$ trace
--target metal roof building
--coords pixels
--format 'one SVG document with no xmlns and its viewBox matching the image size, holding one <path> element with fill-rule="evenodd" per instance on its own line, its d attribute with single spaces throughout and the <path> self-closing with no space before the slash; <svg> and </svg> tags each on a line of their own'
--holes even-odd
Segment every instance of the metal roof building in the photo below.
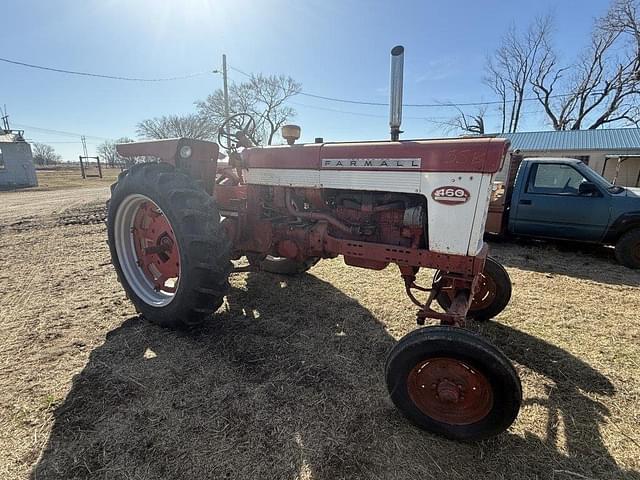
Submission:
<svg viewBox="0 0 640 480">
<path fill-rule="evenodd" d="M 0 188 L 24 187 L 31 186 L 37 186 L 37 179 L 30 145 L 24 139 L 20 131 L 0 129 Z"/>
<path fill-rule="evenodd" d="M 519 149 L 523 151 L 537 151 L 588 150 L 592 151 L 631 150 L 640 150 L 640 128 L 621 128 L 619 129 L 585 130 L 565 131 L 520 132 L 505 134 L 498 136 L 510 139 L 512 144 L 512 149 Z"/>
<path fill-rule="evenodd" d="M 579 159 L 610 180 L 616 179 L 616 183 L 625 186 L 637 186 L 640 181 L 640 128 L 620 128 L 613 129 L 530 132 L 521 132 L 502 134 L 497 136 L 511 140 L 511 152 L 519 150 L 523 157 L 566 157 Z"/>
</svg>

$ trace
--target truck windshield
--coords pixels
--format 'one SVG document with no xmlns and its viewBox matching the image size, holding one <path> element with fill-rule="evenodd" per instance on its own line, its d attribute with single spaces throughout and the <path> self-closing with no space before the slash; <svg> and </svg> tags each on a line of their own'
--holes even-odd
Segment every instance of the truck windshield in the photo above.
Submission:
<svg viewBox="0 0 640 480">
<path fill-rule="evenodd" d="M 532 164 L 531 173 L 527 182 L 526 191 L 532 193 L 552 195 L 579 195 L 581 184 L 588 182 L 596 184 L 600 189 L 604 189 L 613 194 L 623 193 L 626 190 L 622 187 L 614 185 L 605 178 L 583 163 L 556 162 L 541 162 Z"/>
<path fill-rule="evenodd" d="M 607 189 L 610 193 L 614 193 L 614 194 L 623 192 L 625 188 L 613 184 L 608 180 L 604 177 L 595 171 L 596 170 L 589 169 L 590 171 L 591 177 L 595 177 L 594 179 L 602 186 Z M 588 168 L 590 167 L 585 167 Z"/>
</svg>

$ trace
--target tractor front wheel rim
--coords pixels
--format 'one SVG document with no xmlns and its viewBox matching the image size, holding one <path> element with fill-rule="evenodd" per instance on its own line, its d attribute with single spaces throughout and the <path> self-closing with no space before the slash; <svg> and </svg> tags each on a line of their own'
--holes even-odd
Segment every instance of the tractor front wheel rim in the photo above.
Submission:
<svg viewBox="0 0 640 480">
<path fill-rule="evenodd" d="M 482 271 L 478 276 L 478 281 L 469 310 L 471 312 L 481 310 L 487 308 L 493 303 L 497 296 L 498 292 L 498 287 L 494 279 Z M 439 283 L 442 289 L 447 295 L 449 297 L 450 303 L 453 302 L 456 292 L 451 286 L 451 281 L 442 281 L 440 276 L 435 281 L 435 283 Z"/>
<path fill-rule="evenodd" d="M 161 208 L 149 198 L 141 194 L 133 194 L 126 197 L 121 203 L 115 215 L 115 246 L 121 268 L 129 286 L 140 299 L 149 305 L 159 307 L 165 306 L 172 301 L 179 284 L 180 272 L 180 250 L 172 226 Z"/>
<path fill-rule="evenodd" d="M 493 303 L 497 295 L 498 288 L 496 283 L 493 278 L 483 273 L 479 273 L 478 283 L 472 301 L 470 308 L 471 311 L 475 311 L 487 308 Z"/>
<path fill-rule="evenodd" d="M 487 378 L 479 371 L 461 360 L 445 357 L 438 357 L 425 360 L 417 364 L 409 374 L 407 385 L 410 398 L 421 412 L 434 420 L 451 425 L 467 425 L 478 422 L 487 416 L 493 407 L 493 390 Z"/>
</svg>

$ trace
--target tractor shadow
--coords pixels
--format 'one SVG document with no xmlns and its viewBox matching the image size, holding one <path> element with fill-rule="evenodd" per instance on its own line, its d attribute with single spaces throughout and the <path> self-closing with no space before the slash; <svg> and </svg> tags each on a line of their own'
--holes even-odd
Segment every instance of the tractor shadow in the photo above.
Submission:
<svg viewBox="0 0 640 480">
<path fill-rule="evenodd" d="M 482 336 L 500 348 L 513 362 L 526 368 L 543 379 L 544 391 L 543 395 L 527 394 L 526 383 L 523 390 L 523 409 L 541 409 L 545 410 L 544 439 L 525 431 L 525 438 L 513 435 L 497 439 L 506 450 L 511 449 L 515 452 L 530 449 L 540 451 L 544 448 L 551 449 L 562 444 L 566 455 L 561 455 L 557 450 L 545 467 L 541 461 L 531 478 L 640 478 L 640 472 L 620 470 L 607 448 L 599 428 L 608 423 L 609 408 L 592 397 L 613 397 L 616 393 L 614 386 L 609 379 L 575 356 L 552 344 L 505 325 L 493 321 L 479 326 Z M 523 461 L 531 461 L 531 456 L 524 456 Z M 529 462 L 525 468 L 533 467 Z M 520 457 L 516 452 L 515 458 Z"/>
<path fill-rule="evenodd" d="M 498 259 L 504 266 L 543 273 L 562 275 L 594 281 L 600 283 L 615 285 L 635 286 L 640 285 L 640 271 L 630 269 L 617 263 L 613 249 L 608 247 L 568 242 L 539 241 L 523 239 L 504 241 L 491 241 L 490 246 L 490 254 Z"/>
<path fill-rule="evenodd" d="M 454 443 L 420 431 L 407 423 L 387 398 L 383 372 L 385 355 L 395 341 L 367 309 L 329 284 L 309 274 L 291 278 L 265 274 L 247 274 L 246 288 L 232 288 L 227 303 L 207 328 L 198 333 L 166 331 L 134 316 L 108 334 L 104 344 L 93 351 L 85 368 L 74 379 L 70 392 L 54 413 L 55 420 L 45 450 L 31 474 L 32 479 L 113 478 L 155 479 L 160 478 L 302 479 L 413 478 L 573 478 L 557 472 L 569 471 L 585 477 L 626 478 L 636 474 L 620 470 L 604 445 L 598 427 L 607 411 L 603 405 L 586 397 L 583 391 L 613 396 L 612 383 L 588 365 L 564 351 L 514 329 L 498 325 L 481 327 L 519 364 L 547 378 L 554 387 L 545 399 L 528 398 L 525 390 L 525 405 L 538 402 L 547 410 L 546 436 L 505 434 L 480 444 Z M 566 430 L 567 454 L 556 449 L 557 415 L 571 415 L 574 421 Z"/>
</svg>

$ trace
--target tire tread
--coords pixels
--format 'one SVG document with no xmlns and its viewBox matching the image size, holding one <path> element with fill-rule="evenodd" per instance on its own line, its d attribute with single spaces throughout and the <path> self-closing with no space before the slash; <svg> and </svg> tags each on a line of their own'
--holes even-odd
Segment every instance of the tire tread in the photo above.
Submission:
<svg viewBox="0 0 640 480">
<path fill-rule="evenodd" d="M 179 290 L 167 309 L 149 306 L 136 297 L 129 287 L 119 266 L 115 247 L 111 247 L 112 258 L 120 281 L 138 310 L 149 320 L 162 326 L 173 328 L 199 326 L 214 312 L 219 308 L 229 287 L 228 278 L 232 268 L 230 260 L 230 243 L 220 222 L 220 216 L 214 201 L 207 193 L 200 189 L 192 178 L 164 163 L 146 163 L 136 165 L 121 174 L 112 188 L 112 200 L 109 207 L 108 228 L 111 238 L 112 224 L 118 203 L 133 191 L 143 193 L 157 203 L 170 218 L 175 234 L 181 241 L 180 250 L 186 249 L 188 262 L 181 262 L 182 267 L 188 270 L 181 272 L 180 283 L 184 290 Z"/>
</svg>

